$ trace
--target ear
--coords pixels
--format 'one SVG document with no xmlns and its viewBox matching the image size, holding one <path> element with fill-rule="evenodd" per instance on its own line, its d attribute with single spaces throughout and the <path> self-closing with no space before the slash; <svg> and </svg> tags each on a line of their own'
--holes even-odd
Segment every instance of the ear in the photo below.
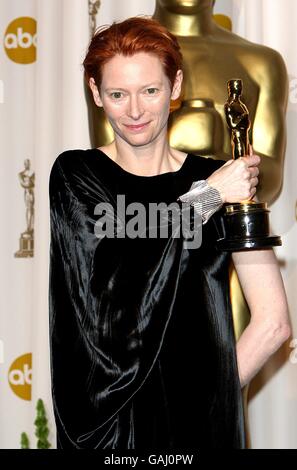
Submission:
<svg viewBox="0 0 297 470">
<path fill-rule="evenodd" d="M 175 80 L 171 94 L 171 100 L 175 100 L 178 99 L 181 93 L 181 89 L 183 78 L 183 73 L 181 69 L 179 69 L 176 74 Z"/>
<path fill-rule="evenodd" d="M 92 92 L 93 96 L 93 98 L 95 102 L 98 107 L 102 107 L 103 105 L 100 96 L 98 88 L 93 77 L 91 77 L 89 81 L 89 86 Z"/>
</svg>

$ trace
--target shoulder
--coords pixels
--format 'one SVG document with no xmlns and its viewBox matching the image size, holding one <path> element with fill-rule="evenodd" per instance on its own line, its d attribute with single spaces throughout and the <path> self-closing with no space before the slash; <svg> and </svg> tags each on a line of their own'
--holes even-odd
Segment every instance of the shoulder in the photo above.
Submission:
<svg viewBox="0 0 297 470">
<path fill-rule="evenodd" d="M 63 152 L 57 156 L 52 165 L 50 171 L 50 179 L 51 179 L 58 175 L 63 175 L 61 174 L 67 175 L 68 171 L 74 170 L 86 156 L 90 150 L 76 149 L 68 150 Z"/>
<path fill-rule="evenodd" d="M 248 69 L 251 76 L 259 74 L 259 78 L 261 78 L 261 73 L 266 72 L 265 80 L 269 79 L 273 81 L 275 76 L 277 80 L 285 77 L 287 73 L 285 62 L 281 54 L 276 50 L 265 45 L 253 42 L 234 33 L 226 30 L 223 28 L 218 27 L 217 34 L 219 41 L 232 47 L 232 54 L 241 58 L 242 62 Z"/>
<path fill-rule="evenodd" d="M 279 82 L 280 78 L 284 83 L 287 78 L 287 71 L 285 62 L 281 54 L 277 51 L 267 46 L 255 44 L 251 52 L 247 51 L 246 55 L 252 55 L 253 63 L 249 70 L 252 77 L 255 73 L 255 77 L 259 79 L 263 79 L 261 74 L 265 73 L 265 80 L 267 80 L 269 77 L 272 82 L 277 81 L 279 86 Z"/>
<path fill-rule="evenodd" d="M 67 150 L 58 155 L 54 161 L 51 168 L 51 173 L 52 173 L 60 169 L 66 168 L 68 167 L 75 166 L 75 165 L 80 158 L 84 157 L 85 153 L 86 155 L 87 150 L 78 149 L 75 149 L 71 150 Z"/>
<path fill-rule="evenodd" d="M 266 89 L 270 88 L 275 92 L 278 87 L 287 87 L 288 76 L 285 62 L 282 56 L 278 51 L 267 46 L 250 42 L 250 43 L 239 48 L 237 52 L 247 69 L 250 76 L 261 88 L 262 85 Z"/>
<path fill-rule="evenodd" d="M 49 178 L 49 185 L 50 191 L 57 190 L 62 187 L 65 187 L 65 182 L 68 180 L 69 176 L 75 172 L 75 169 L 81 167 L 82 161 L 86 156 L 89 150 L 75 149 L 65 151 L 58 155 L 54 161 L 50 169 Z"/>
<path fill-rule="evenodd" d="M 245 51 L 257 57 L 261 57 L 263 60 L 267 60 L 271 59 L 277 61 L 284 61 L 280 53 L 274 49 L 270 47 L 263 44 L 257 43 L 249 40 L 233 32 L 231 32 L 223 28 L 219 27 L 217 36 L 218 41 L 224 44 L 229 45 L 234 47 L 233 51 L 236 52 L 237 48 L 241 53 Z"/>
</svg>

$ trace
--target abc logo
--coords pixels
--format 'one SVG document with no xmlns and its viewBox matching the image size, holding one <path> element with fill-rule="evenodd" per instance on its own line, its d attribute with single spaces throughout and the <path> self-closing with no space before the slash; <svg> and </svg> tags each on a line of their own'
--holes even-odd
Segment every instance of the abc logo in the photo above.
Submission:
<svg viewBox="0 0 297 470">
<path fill-rule="evenodd" d="M 37 25 L 36 20 L 30 17 L 21 17 L 12 21 L 7 27 L 4 38 L 4 46 L 7 56 L 14 62 L 21 64 L 29 64 L 36 61 L 37 32 Z"/>
<path fill-rule="evenodd" d="M 17 358 L 12 364 L 9 370 L 8 374 L 8 378 L 9 384 L 13 392 L 19 397 L 25 400 L 31 400 L 32 369 L 32 354 L 28 353 Z"/>
</svg>

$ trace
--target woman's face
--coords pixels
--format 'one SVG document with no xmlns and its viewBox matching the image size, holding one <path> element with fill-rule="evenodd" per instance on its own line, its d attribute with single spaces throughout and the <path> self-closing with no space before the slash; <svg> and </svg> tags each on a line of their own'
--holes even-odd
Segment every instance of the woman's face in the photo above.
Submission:
<svg viewBox="0 0 297 470">
<path fill-rule="evenodd" d="M 174 86 L 171 92 L 170 82 L 164 72 L 162 64 L 156 55 L 142 52 L 131 56 L 116 55 L 103 66 L 101 87 L 98 93 L 95 83 L 91 78 L 90 84 L 96 104 L 103 107 L 106 114 L 116 135 L 132 146 L 144 146 L 155 140 L 162 132 L 166 133 L 171 99 L 177 99 L 180 93 L 182 78 L 182 72 L 178 71 Z"/>
</svg>

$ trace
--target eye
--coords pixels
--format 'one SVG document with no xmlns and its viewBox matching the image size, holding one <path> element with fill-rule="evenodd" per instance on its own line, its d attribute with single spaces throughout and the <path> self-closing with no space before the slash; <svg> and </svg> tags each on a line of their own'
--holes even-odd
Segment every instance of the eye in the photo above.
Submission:
<svg viewBox="0 0 297 470">
<path fill-rule="evenodd" d="M 155 95 L 157 93 L 158 89 L 156 88 L 149 88 L 145 91 L 147 91 L 147 94 L 151 95 Z"/>
<path fill-rule="evenodd" d="M 109 95 L 114 99 L 117 100 L 121 98 L 122 97 L 122 93 L 117 91 L 118 92 L 113 92 Z"/>
</svg>

